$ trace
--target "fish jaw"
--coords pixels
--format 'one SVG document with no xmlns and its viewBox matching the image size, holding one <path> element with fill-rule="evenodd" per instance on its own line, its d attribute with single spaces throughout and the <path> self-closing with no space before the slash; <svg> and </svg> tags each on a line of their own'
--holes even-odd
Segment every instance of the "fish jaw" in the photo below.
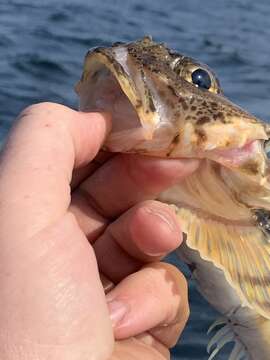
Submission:
<svg viewBox="0 0 270 360">
<path fill-rule="evenodd" d="M 105 149 L 114 152 L 127 152 L 140 153 L 146 155 L 174 158 L 206 156 L 214 150 L 225 150 L 241 148 L 247 144 L 257 140 L 263 141 L 268 139 L 268 127 L 258 120 L 232 103 L 220 94 L 213 93 L 199 89 L 175 73 L 172 67 L 173 61 L 167 48 L 147 40 L 145 43 L 137 43 L 114 46 L 110 48 L 97 48 L 88 53 L 85 60 L 83 76 L 77 85 L 76 90 L 80 98 L 80 111 L 105 111 L 112 114 L 112 130 L 105 143 Z M 157 56 L 162 56 L 163 63 Z M 135 55 L 137 50 L 140 56 Z"/>
</svg>

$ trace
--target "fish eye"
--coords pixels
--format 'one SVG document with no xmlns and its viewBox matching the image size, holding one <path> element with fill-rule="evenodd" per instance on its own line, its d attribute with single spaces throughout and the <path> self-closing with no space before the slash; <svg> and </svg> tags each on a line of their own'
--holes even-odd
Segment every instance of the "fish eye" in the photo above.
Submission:
<svg viewBox="0 0 270 360">
<path fill-rule="evenodd" d="M 191 76 L 193 84 L 200 88 L 208 90 L 211 88 L 212 84 L 211 78 L 208 72 L 205 70 L 201 68 L 199 68 L 192 72 Z"/>
<path fill-rule="evenodd" d="M 193 59 L 189 57 L 181 56 L 177 56 L 174 54 L 170 65 L 173 70 L 177 75 L 190 83 L 195 86 L 199 89 L 208 91 L 216 94 L 223 95 L 223 93 L 218 79 L 214 72 L 206 65 L 200 63 Z"/>
<path fill-rule="evenodd" d="M 265 141 L 264 144 L 264 150 L 266 155 L 269 160 L 270 160 L 270 139 L 269 139 Z"/>
</svg>

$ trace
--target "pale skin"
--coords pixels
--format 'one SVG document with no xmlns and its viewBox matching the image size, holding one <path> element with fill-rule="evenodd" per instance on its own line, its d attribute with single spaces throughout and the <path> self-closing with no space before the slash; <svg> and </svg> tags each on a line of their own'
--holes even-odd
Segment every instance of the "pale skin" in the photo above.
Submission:
<svg viewBox="0 0 270 360">
<path fill-rule="evenodd" d="M 179 246 L 182 240 L 181 225 L 170 207 L 153 200 L 158 193 L 192 173 L 199 166 L 196 160 L 166 160 L 142 157 L 134 155 L 115 155 L 111 157 L 99 151 L 110 128 L 110 119 L 108 114 L 78 112 L 61 105 L 45 103 L 29 107 L 21 113 L 2 152 L 0 162 L 0 351 L 2 360 L 142 360 L 159 360 L 169 359 L 169 348 L 175 344 L 185 325 L 189 312 L 186 281 L 181 273 L 174 267 L 160 262 L 161 258 Z"/>
</svg>

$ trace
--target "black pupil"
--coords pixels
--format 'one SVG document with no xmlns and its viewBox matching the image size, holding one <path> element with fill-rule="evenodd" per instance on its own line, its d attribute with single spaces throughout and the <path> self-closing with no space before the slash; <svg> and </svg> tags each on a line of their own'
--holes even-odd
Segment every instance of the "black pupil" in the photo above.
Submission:
<svg viewBox="0 0 270 360">
<path fill-rule="evenodd" d="M 192 73 L 192 82 L 199 87 L 205 89 L 209 89 L 211 86 L 211 79 L 207 71 L 203 69 L 199 68 Z"/>
</svg>

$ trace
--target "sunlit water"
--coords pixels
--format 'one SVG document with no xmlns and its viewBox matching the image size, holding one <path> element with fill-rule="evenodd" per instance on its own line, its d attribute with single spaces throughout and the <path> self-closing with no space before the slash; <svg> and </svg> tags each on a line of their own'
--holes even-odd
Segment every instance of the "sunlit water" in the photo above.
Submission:
<svg viewBox="0 0 270 360">
<path fill-rule="evenodd" d="M 270 86 L 269 80 L 270 66 L 270 28 L 269 24 L 270 4 L 269 0 L 261 0 L 257 2 L 253 0 L 188 0 L 184 1 L 174 0 L 115 1 L 107 0 L 100 1 L 82 0 L 65 1 L 39 0 L 0 0 L 0 135 L 3 140 L 15 117 L 26 105 L 41 101 L 53 101 L 76 107 L 77 100 L 73 90 L 74 83 L 80 78 L 83 59 L 88 48 L 98 45 L 106 45 L 119 40 L 129 41 L 150 33 L 155 40 L 162 41 L 184 53 L 196 57 L 211 66 L 218 74 L 227 96 L 257 116 L 268 119 Z M 209 339 L 206 333 L 208 327 L 215 320 L 216 315 L 191 285 L 190 297 L 191 301 L 191 318 L 179 344 L 173 349 L 174 359 L 184 360 L 207 359 L 206 344 Z M 223 360 L 228 358 L 225 351 L 217 358 Z"/>
</svg>

